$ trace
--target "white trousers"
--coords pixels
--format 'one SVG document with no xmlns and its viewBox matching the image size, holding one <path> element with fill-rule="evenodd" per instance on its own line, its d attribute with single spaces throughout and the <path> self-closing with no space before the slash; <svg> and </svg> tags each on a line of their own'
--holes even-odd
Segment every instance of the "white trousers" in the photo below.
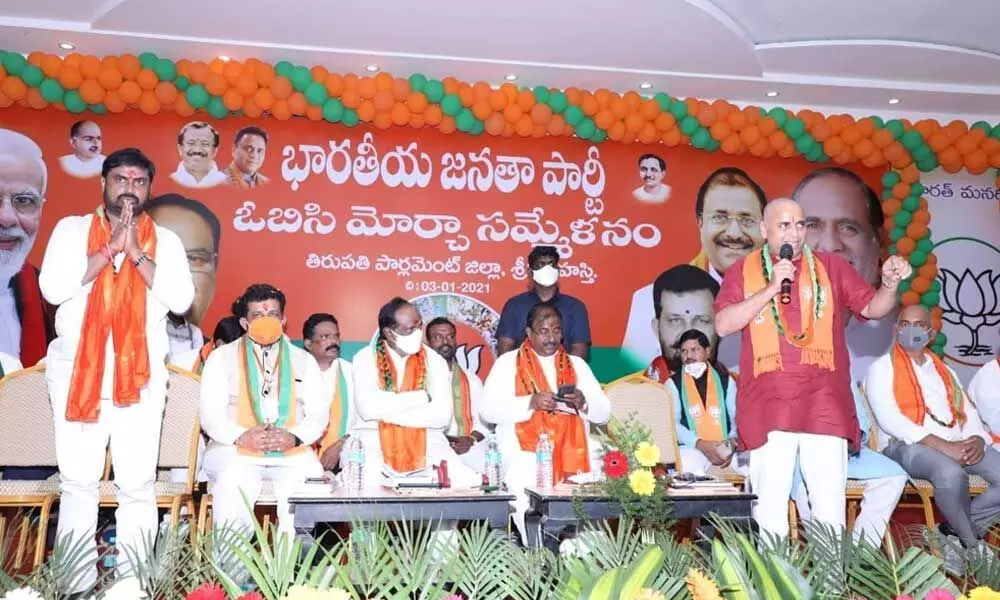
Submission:
<svg viewBox="0 0 1000 600">
<path fill-rule="evenodd" d="M 712 463 L 701 451 L 694 447 L 682 446 L 679 451 L 682 466 L 684 472 L 701 476 L 705 476 Z M 748 469 L 738 464 L 738 454 L 734 454 L 731 462 L 729 466 L 735 471 L 746 477 Z"/>
<path fill-rule="evenodd" d="M 323 469 L 316 455 L 310 449 L 277 460 L 241 455 L 234 446 L 211 445 L 205 452 L 204 469 L 210 483 L 210 491 L 213 497 L 213 528 L 218 531 L 227 527 L 247 533 L 252 531 L 255 518 L 252 509 L 260 497 L 264 479 L 271 480 L 277 504 L 278 533 L 294 537 L 295 532 L 293 518 L 288 500 L 297 487 L 311 477 L 322 477 Z"/>
<path fill-rule="evenodd" d="M 875 546 L 880 546 L 892 516 L 908 479 L 905 475 L 890 476 L 863 480 L 865 486 L 859 513 L 855 521 L 852 534 L 856 541 L 863 538 Z M 807 521 L 811 519 L 812 514 L 805 486 L 797 486 L 794 499 L 800 520 Z"/>
<path fill-rule="evenodd" d="M 155 491 L 156 467 L 164 405 L 164 395 L 142 390 L 139 402 L 127 407 L 118 407 L 109 399 L 102 399 L 98 421 L 94 423 L 68 422 L 65 418 L 68 391 L 66 383 L 50 382 L 50 396 L 53 407 L 57 460 L 61 478 L 57 538 L 72 543 L 74 548 L 84 543 L 85 552 L 83 560 L 92 566 L 68 586 L 71 593 L 86 590 L 96 582 L 97 545 L 95 540 L 99 499 L 99 482 L 102 475 L 109 443 L 118 503 L 115 515 L 119 573 L 124 574 L 131 570 L 133 557 L 142 563 L 155 542 L 157 527 L 157 512 Z"/>
<path fill-rule="evenodd" d="M 845 497 L 847 462 L 847 440 L 835 436 L 779 431 L 770 431 L 765 445 L 750 451 L 749 479 L 752 491 L 757 497 L 753 515 L 762 532 L 786 538 L 789 532 L 788 505 L 792 490 L 796 461 L 800 463 L 813 518 L 836 528 L 843 528 L 846 522 Z"/>
</svg>

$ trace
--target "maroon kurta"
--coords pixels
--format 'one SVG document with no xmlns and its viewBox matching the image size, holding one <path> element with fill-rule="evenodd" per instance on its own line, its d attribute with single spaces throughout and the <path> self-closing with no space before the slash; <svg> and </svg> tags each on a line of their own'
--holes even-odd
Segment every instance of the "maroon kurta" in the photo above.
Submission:
<svg viewBox="0 0 1000 600">
<path fill-rule="evenodd" d="M 814 252 L 814 256 L 826 267 L 833 295 L 833 341 L 835 370 L 831 371 L 814 366 L 801 364 L 801 352 L 779 335 L 782 369 L 753 376 L 753 358 L 749 326 L 742 330 L 736 417 L 740 450 L 751 450 L 762 446 L 767 440 L 768 433 L 775 430 L 830 435 L 847 439 L 852 450 L 859 446 L 859 428 L 851 386 L 850 361 L 845 339 L 845 329 L 850 316 L 849 311 L 859 315 L 876 293 L 843 258 L 830 253 Z M 740 260 L 727 270 L 715 303 L 716 312 L 744 300 L 743 273 L 744 258 Z M 807 266 L 801 257 L 794 261 L 798 272 L 792 286 L 791 303 L 782 307 L 787 323 L 797 333 L 800 326 L 800 306 L 799 283 L 808 277 L 803 273 Z"/>
</svg>

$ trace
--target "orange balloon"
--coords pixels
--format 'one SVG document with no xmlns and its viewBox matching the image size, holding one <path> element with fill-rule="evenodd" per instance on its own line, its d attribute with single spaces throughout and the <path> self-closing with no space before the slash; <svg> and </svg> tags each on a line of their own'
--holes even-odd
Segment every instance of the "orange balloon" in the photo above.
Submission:
<svg viewBox="0 0 1000 600">
<path fill-rule="evenodd" d="M 728 117 L 729 124 L 732 130 L 738 132 L 747 126 L 748 122 L 746 115 L 743 112 L 738 111 L 730 113 Z"/>
<path fill-rule="evenodd" d="M 353 73 L 343 74 L 345 89 L 356 89 L 361 78 L 356 74 Z"/>
<path fill-rule="evenodd" d="M 585 94 L 581 100 L 580 106 L 585 115 L 593 117 L 595 115 L 601 110 L 601 105 L 593 95 Z"/>
<path fill-rule="evenodd" d="M 840 133 L 841 138 L 848 146 L 855 147 L 862 139 L 862 134 L 859 128 L 855 125 L 847 125 Z M 855 148 L 855 154 L 857 154 L 857 150 Z"/>
<path fill-rule="evenodd" d="M 658 131 L 662 133 L 668 131 L 676 126 L 676 119 L 670 112 L 662 112 L 656 116 L 654 124 Z"/>
<path fill-rule="evenodd" d="M 127 80 L 129 81 L 124 81 L 118 90 L 126 104 L 135 104 L 139 99 L 142 93 L 142 90 L 135 81 Z"/>
<path fill-rule="evenodd" d="M 377 88 L 373 79 L 369 77 L 363 77 L 359 79 L 357 87 L 359 93 L 363 99 L 372 99 L 377 91 Z"/>
<path fill-rule="evenodd" d="M 160 102 L 157 99 L 154 92 L 150 90 L 146 90 L 141 92 L 138 104 L 139 109 L 145 114 L 152 116 L 160 112 L 161 108 Z"/>
<path fill-rule="evenodd" d="M 450 76 L 442 79 L 442 84 L 444 88 L 445 93 L 450 94 L 460 94 L 461 84 L 456 78 Z"/>
<path fill-rule="evenodd" d="M 270 91 L 276 100 L 285 100 L 290 97 L 293 91 L 291 83 L 287 78 L 278 76 L 280 77 L 275 77 L 270 86 Z"/>
<path fill-rule="evenodd" d="M 488 100 L 491 110 L 498 112 L 502 111 L 507 106 L 508 102 L 506 95 L 501 90 L 492 90 Z"/>
<path fill-rule="evenodd" d="M 319 82 L 324 82 L 328 76 L 329 72 L 327 68 L 321 65 L 316 65 L 310 68 L 310 74 L 313 80 Z"/>
<path fill-rule="evenodd" d="M 860 140 L 853 145 L 854 154 L 860 159 L 864 160 L 877 150 L 871 140 L 867 139 L 858 139 Z"/>
<path fill-rule="evenodd" d="M 839 136 L 835 135 L 827 139 L 823 144 L 824 152 L 829 156 L 834 157 L 842 152 L 845 147 L 844 143 Z"/>
<path fill-rule="evenodd" d="M 231 60 L 223 66 L 222 74 L 231 86 L 235 84 L 243 72 L 243 67 L 239 61 Z"/>
<path fill-rule="evenodd" d="M 88 55 L 81 59 L 79 67 L 81 73 L 85 79 L 96 79 L 100 73 L 101 69 L 101 63 L 96 57 Z"/>
<path fill-rule="evenodd" d="M 46 53 L 36 50 L 29 53 L 26 60 L 30 64 L 36 66 L 40 68 L 46 56 Z"/>
<path fill-rule="evenodd" d="M 769 140 L 771 147 L 778 152 L 789 144 L 789 139 L 783 131 L 779 130 L 769 136 Z"/>
<path fill-rule="evenodd" d="M 342 95 L 346 88 L 345 79 L 340 75 L 335 73 L 331 73 L 324 79 L 324 84 L 330 96 L 337 98 Z"/>
<path fill-rule="evenodd" d="M 274 97 L 270 89 L 266 88 L 259 88 L 255 93 L 253 97 L 254 104 L 263 111 L 269 110 L 272 106 L 274 102 Z"/>
<path fill-rule="evenodd" d="M 0 108 L 7 108 L 13 105 L 15 102 L 0 92 Z"/>
<path fill-rule="evenodd" d="M 227 90 L 229 86 L 229 83 L 225 76 L 219 73 L 213 73 L 215 72 L 209 74 L 208 78 L 205 85 L 206 90 L 211 94 L 217 96 L 222 96 Z"/>
<path fill-rule="evenodd" d="M 910 184 L 901 182 L 899 182 L 892 187 L 892 193 L 894 197 L 900 198 L 904 198 L 908 196 L 911 188 Z"/>
<path fill-rule="evenodd" d="M 606 88 L 599 88 L 594 94 L 595 99 L 601 107 L 607 108 L 609 107 L 613 97 L 618 97 Z"/>
<path fill-rule="evenodd" d="M 704 104 L 699 107 L 698 113 L 695 116 L 697 120 L 703 127 L 710 128 L 717 120 L 718 116 L 714 107 L 708 104 Z"/>
<path fill-rule="evenodd" d="M 920 179 L 920 170 L 914 165 L 912 165 L 900 170 L 899 174 L 903 182 L 910 183 L 912 184 Z"/>
<path fill-rule="evenodd" d="M 50 78 L 58 78 L 60 72 L 63 66 L 62 60 L 58 56 L 50 54 L 46 54 L 42 59 L 40 67 L 45 75 Z"/>
<path fill-rule="evenodd" d="M 123 113 L 127 107 L 127 104 L 119 91 L 115 90 L 106 92 L 104 100 L 104 104 L 110 113 Z M 179 115 L 181 111 L 176 106 L 180 104 L 180 100 L 175 104 L 175 109 Z"/>
<path fill-rule="evenodd" d="M 677 146 L 682 140 L 682 135 L 679 129 L 675 127 L 661 134 L 661 139 L 665 145 L 672 147 Z"/>
<path fill-rule="evenodd" d="M 26 93 L 25 100 L 28 106 L 36 110 L 41 110 L 47 108 L 49 104 L 41 95 L 40 90 L 36 88 L 29 88 Z"/>
<path fill-rule="evenodd" d="M 648 121 L 654 121 L 661 112 L 659 105 L 655 100 L 647 99 L 641 104 L 639 112 L 644 120 Z"/>
<path fill-rule="evenodd" d="M 272 116 L 279 120 L 288 120 L 293 116 L 289 107 L 287 99 L 275 99 L 270 110 Z"/>
<path fill-rule="evenodd" d="M 534 123 L 530 115 L 526 114 L 520 117 L 516 123 L 515 126 L 517 134 L 523 137 L 526 137 L 531 135 L 534 129 Z"/>
<path fill-rule="evenodd" d="M 79 92 L 82 99 L 88 104 L 97 104 L 103 101 L 106 93 L 105 89 L 94 79 L 86 79 L 81 84 L 79 88 Z"/>
<path fill-rule="evenodd" d="M 351 88 L 346 88 L 341 96 L 341 99 L 345 107 L 350 108 L 357 108 L 362 101 L 361 97 L 357 89 Z"/>
<path fill-rule="evenodd" d="M 372 79 L 374 83 L 376 92 L 392 92 L 393 77 L 388 73 L 384 72 L 380 72 Z"/>
<path fill-rule="evenodd" d="M 171 82 L 164 81 L 157 84 L 154 92 L 157 99 L 161 105 L 172 105 L 176 100 L 178 95 L 178 91 L 175 85 Z"/>
<path fill-rule="evenodd" d="M 614 121 L 607 131 L 610 139 L 614 141 L 621 141 L 627 136 L 627 130 L 623 121 Z"/>
<path fill-rule="evenodd" d="M 784 158 L 791 158 L 799 154 L 797 150 L 793 144 L 787 144 L 778 150 L 778 155 Z"/>
<path fill-rule="evenodd" d="M 194 83 L 205 84 L 212 73 L 208 66 L 204 62 L 198 61 L 192 64 L 190 80 L 194 82 Z"/>
<path fill-rule="evenodd" d="M 409 124 L 410 127 L 418 129 L 424 127 L 426 124 L 426 119 L 424 115 L 420 114 L 411 114 Z"/>
<path fill-rule="evenodd" d="M 309 105 L 306 109 L 305 115 L 309 120 L 314 121 L 320 121 L 323 119 L 323 115 L 322 106 L 318 105 Z"/>
<path fill-rule="evenodd" d="M 396 78 L 393 80 L 392 91 L 393 95 L 396 100 L 401 102 L 406 100 L 411 90 L 411 87 L 408 80 L 403 78 Z M 488 84 L 486 89 L 489 89 Z"/>
<path fill-rule="evenodd" d="M 461 84 L 459 92 L 459 97 L 463 107 L 470 107 L 476 102 L 476 96 L 472 87 L 466 84 Z"/>
<path fill-rule="evenodd" d="M 438 127 L 444 119 L 444 116 L 440 106 L 435 104 L 436 105 L 429 105 L 423 113 L 428 126 L 434 127 Z"/>
<path fill-rule="evenodd" d="M 178 76 L 182 76 L 186 77 L 190 79 L 193 65 L 193 62 L 188 59 L 179 59 L 175 64 L 177 71 Z"/>
<path fill-rule="evenodd" d="M 658 137 L 658 132 L 652 123 L 646 122 L 642 127 L 638 133 L 638 138 L 641 143 L 648 144 L 654 143 Z"/>
<path fill-rule="evenodd" d="M 628 91 L 623 95 L 623 99 L 626 103 L 630 110 L 630 111 L 634 111 L 638 109 L 642 103 L 643 99 L 641 95 L 634 91 Z"/>
<path fill-rule="evenodd" d="M 759 130 L 756 126 L 748 126 L 739 133 L 739 138 L 742 143 L 748 146 L 754 145 L 761 137 Z"/>
<path fill-rule="evenodd" d="M 909 256 L 916 248 L 916 241 L 911 237 L 905 237 L 898 240 L 896 243 L 898 253 L 903 256 Z"/>
<path fill-rule="evenodd" d="M 442 116 L 441 120 L 437 127 L 440 132 L 449 135 L 453 133 L 457 130 L 457 126 L 454 118 L 449 116 Z"/>
<path fill-rule="evenodd" d="M 517 86 L 510 82 L 506 82 L 500 86 L 500 90 L 507 98 L 508 104 L 516 102 L 518 97 L 519 93 Z"/>
<path fill-rule="evenodd" d="M 830 138 L 833 134 L 832 128 L 830 126 L 826 121 L 816 121 L 809 133 L 819 142 L 823 142 Z"/>
<path fill-rule="evenodd" d="M 485 121 L 485 131 L 491 135 L 497 136 L 502 135 L 505 121 L 503 117 L 500 113 L 494 113 Z"/>
<path fill-rule="evenodd" d="M 569 87 L 564 90 L 564 92 L 570 105 L 575 105 L 579 106 L 581 102 L 582 98 L 582 91 L 575 87 Z"/>
<path fill-rule="evenodd" d="M 834 158 L 835 162 L 840 165 L 846 165 L 851 163 L 855 161 L 855 157 L 852 150 L 848 147 L 845 146 L 844 150 Z"/>
<path fill-rule="evenodd" d="M 721 150 L 726 153 L 732 155 L 737 154 L 740 148 L 740 139 L 738 134 L 731 134 L 724 138 L 721 144 Z"/>
<path fill-rule="evenodd" d="M 920 295 L 916 292 L 912 290 L 908 290 L 902 294 L 901 298 L 901 302 L 904 306 L 908 306 L 918 304 L 920 299 Z"/>
<path fill-rule="evenodd" d="M 256 79 L 252 74 L 243 72 L 237 79 L 235 83 L 234 88 L 241 96 L 250 97 L 254 95 L 259 87 Z"/>
<path fill-rule="evenodd" d="M 518 93 L 517 103 L 524 112 L 530 111 L 536 105 L 536 99 L 533 93 L 527 89 L 523 89 Z M 528 134 L 522 134 L 525 135 L 530 135 Z"/>
<path fill-rule="evenodd" d="M 408 96 L 406 102 L 409 111 L 414 114 L 421 114 L 425 112 L 428 106 L 428 101 L 425 95 L 420 92 L 411 92 Z"/>
<path fill-rule="evenodd" d="M 374 121 L 376 111 L 373 103 L 369 100 L 363 100 L 357 110 L 358 117 L 361 121 L 370 122 Z"/>
<path fill-rule="evenodd" d="M 907 226 L 906 230 L 907 238 L 913 240 L 922 239 L 926 234 L 928 230 L 927 224 L 922 222 L 914 221 Z M 897 243 L 897 248 L 899 243 L 900 239 Z"/>
<path fill-rule="evenodd" d="M 905 149 L 902 144 L 897 141 L 891 141 L 888 145 L 883 147 L 883 153 L 887 160 L 891 161 L 895 161 L 900 159 L 907 154 Z M 878 147 L 878 145 L 873 138 L 873 142 Z M 907 185 L 907 190 L 908 192 L 909 185 Z"/>
<path fill-rule="evenodd" d="M 547 124 L 546 129 L 549 135 L 558 136 L 565 134 L 566 123 L 562 115 L 553 115 Z"/>
<path fill-rule="evenodd" d="M 155 89 L 156 85 L 159 81 L 157 76 L 151 69 L 142 69 L 137 77 L 136 81 L 142 90 L 149 91 Z"/>
<path fill-rule="evenodd" d="M 373 121 L 374 124 L 377 129 L 384 130 L 389 129 L 392 125 L 392 121 L 390 113 L 386 112 L 377 112 Z"/>
<path fill-rule="evenodd" d="M 981 150 L 977 150 L 965 156 L 965 164 L 970 173 L 977 175 L 981 174 L 989 168 L 990 161 L 986 154 Z"/>
<path fill-rule="evenodd" d="M 930 288 L 931 284 L 931 280 L 919 276 L 912 279 L 910 287 L 912 290 L 920 294 L 927 292 Z M 897 249 L 900 247 L 899 244 L 904 241 L 913 241 L 908 238 L 903 238 L 897 242 Z M 915 249 L 915 241 L 913 244 L 913 249 Z M 908 255 L 910 251 L 905 254 Z"/>
<path fill-rule="evenodd" d="M 924 263 L 918 270 L 919 276 L 932 280 L 936 277 L 938 273 L 938 269 L 936 265 L 928 264 Z"/>
<path fill-rule="evenodd" d="M 474 94 L 474 102 L 479 102 L 488 101 L 493 90 L 488 82 L 482 81 L 477 81 L 471 86 Z"/>
<path fill-rule="evenodd" d="M 616 95 L 612 95 L 609 106 L 612 115 L 617 119 L 624 119 L 628 113 L 628 105 L 622 98 Z"/>
<path fill-rule="evenodd" d="M 272 66 L 268 64 L 262 63 L 254 67 L 254 75 L 257 81 L 260 86 L 270 86 L 276 78 L 276 74 Z"/>
<path fill-rule="evenodd" d="M 67 89 L 76 89 L 83 83 L 83 77 L 81 73 L 78 69 L 65 66 L 60 71 L 58 79 L 62 86 Z"/>
<path fill-rule="evenodd" d="M 234 89 L 229 89 L 224 94 L 222 98 L 224 106 L 231 111 L 235 111 L 241 109 L 244 103 L 244 96 Z"/>
<path fill-rule="evenodd" d="M 304 96 L 301 92 L 295 92 L 288 97 L 288 105 L 291 112 L 295 115 L 300 116 L 304 115 L 308 107 L 308 104 Z"/>
<path fill-rule="evenodd" d="M 872 142 L 879 148 L 886 148 L 893 144 L 897 144 L 902 145 L 897 142 L 895 142 L 892 133 L 886 129 L 881 129 L 874 132 L 871 137 Z"/>
<path fill-rule="evenodd" d="M 137 57 L 131 54 L 124 54 L 119 57 L 119 63 L 118 67 L 124 79 L 134 81 L 138 76 L 142 68 L 141 64 Z"/>
<path fill-rule="evenodd" d="M 518 103 L 511 103 L 503 110 L 503 115 L 506 121 L 512 123 L 516 124 L 524 114 L 524 111 Z"/>
<path fill-rule="evenodd" d="M 902 204 L 900 200 L 896 198 L 891 198 L 882 202 L 882 207 L 883 211 L 887 216 L 891 216 L 896 214 L 901 208 Z"/>
<path fill-rule="evenodd" d="M 762 137 L 752 146 L 749 149 L 752 155 L 760 157 L 766 157 L 773 151 L 770 146 L 767 139 Z"/>
<path fill-rule="evenodd" d="M 625 121 L 626 130 L 631 134 L 636 134 L 642 129 L 646 122 L 639 113 L 631 112 L 626 116 Z"/>
<path fill-rule="evenodd" d="M 723 140 L 727 138 L 731 132 L 727 119 L 721 119 L 712 124 L 709 130 L 712 137 L 717 140 Z M 667 115 L 671 113 L 663 113 Z"/>
<path fill-rule="evenodd" d="M 910 225 L 920 224 L 925 226 L 930 223 L 931 217 L 930 212 L 926 209 L 921 209 L 913 213 L 913 219 Z M 920 230 L 914 228 L 912 237 L 918 239 L 923 236 L 919 234 Z"/>
<path fill-rule="evenodd" d="M 377 111 L 390 111 L 394 103 L 394 98 L 390 90 L 379 90 L 373 98 L 373 105 Z"/>
<path fill-rule="evenodd" d="M 208 64 L 209 68 L 212 73 L 221 74 L 223 73 L 226 65 L 226 61 L 224 61 L 220 58 L 213 58 Z"/>
<path fill-rule="evenodd" d="M 769 118 L 761 118 L 757 124 L 757 126 L 762 136 L 768 137 L 774 133 L 778 128 L 777 123 L 773 119 Z"/>
<path fill-rule="evenodd" d="M 872 143 L 872 152 L 867 157 L 862 159 L 862 163 L 870 168 L 879 167 L 885 163 L 885 159 L 880 149 L 876 148 Z M 870 140 L 862 140 L 865 141 L 869 141 L 870 144 Z"/>
<path fill-rule="evenodd" d="M 602 109 L 595 114 L 594 121 L 598 128 L 606 131 L 617 121 L 609 109 Z"/>
<path fill-rule="evenodd" d="M 390 116 L 393 123 L 398 126 L 405 126 L 409 121 L 410 117 L 410 113 L 405 103 L 400 102 L 394 105 L 391 110 Z"/>
<path fill-rule="evenodd" d="M 488 100 L 477 100 L 472 107 L 472 111 L 475 117 L 480 120 L 486 120 L 494 112 L 490 105 Z"/>
<path fill-rule="evenodd" d="M 252 97 L 245 97 L 243 107 L 242 109 L 245 116 L 249 118 L 257 118 L 262 116 L 263 110 L 256 103 Z"/>
</svg>

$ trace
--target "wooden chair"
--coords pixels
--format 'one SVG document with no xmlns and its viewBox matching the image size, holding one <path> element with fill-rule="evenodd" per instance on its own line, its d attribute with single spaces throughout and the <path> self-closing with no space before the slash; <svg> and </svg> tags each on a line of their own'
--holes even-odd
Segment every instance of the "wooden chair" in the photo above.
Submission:
<svg viewBox="0 0 1000 600">
<path fill-rule="evenodd" d="M 49 399 L 44 365 L 39 365 L 25 370 L 14 372 L 0 380 L 0 465 L 15 467 L 57 467 L 52 405 Z M 33 567 L 40 565 L 45 557 L 48 526 L 52 508 L 59 496 L 59 483 L 57 477 L 40 481 L 0 480 L 0 508 L 38 509 L 39 513 L 34 545 Z M 18 570 L 23 562 L 31 532 L 29 520 L 21 521 L 13 567 Z M 6 539 L 7 522 L 0 516 L 0 540 Z"/>
<path fill-rule="evenodd" d="M 645 376 L 641 371 L 608 383 L 603 389 L 611 402 L 611 411 L 613 416 L 620 420 L 625 420 L 633 416 L 650 429 L 652 440 L 661 451 L 661 463 L 674 464 L 677 472 L 682 472 L 681 459 L 678 446 L 672 396 L 665 386 Z"/>
</svg>

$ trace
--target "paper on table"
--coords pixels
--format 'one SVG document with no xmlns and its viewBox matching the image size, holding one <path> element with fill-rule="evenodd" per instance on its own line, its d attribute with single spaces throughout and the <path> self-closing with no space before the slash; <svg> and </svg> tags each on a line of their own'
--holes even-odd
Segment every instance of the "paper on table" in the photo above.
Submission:
<svg viewBox="0 0 1000 600">
<path fill-rule="evenodd" d="M 433 469 L 425 468 L 407 472 L 398 472 L 387 465 L 383 465 L 381 474 L 382 486 L 395 488 L 401 483 L 428 484 L 433 483 L 434 479 Z"/>
<path fill-rule="evenodd" d="M 600 472 L 591 472 L 587 473 L 579 473 L 566 478 L 571 483 L 580 485 L 594 483 L 601 481 L 603 478 Z"/>
</svg>

